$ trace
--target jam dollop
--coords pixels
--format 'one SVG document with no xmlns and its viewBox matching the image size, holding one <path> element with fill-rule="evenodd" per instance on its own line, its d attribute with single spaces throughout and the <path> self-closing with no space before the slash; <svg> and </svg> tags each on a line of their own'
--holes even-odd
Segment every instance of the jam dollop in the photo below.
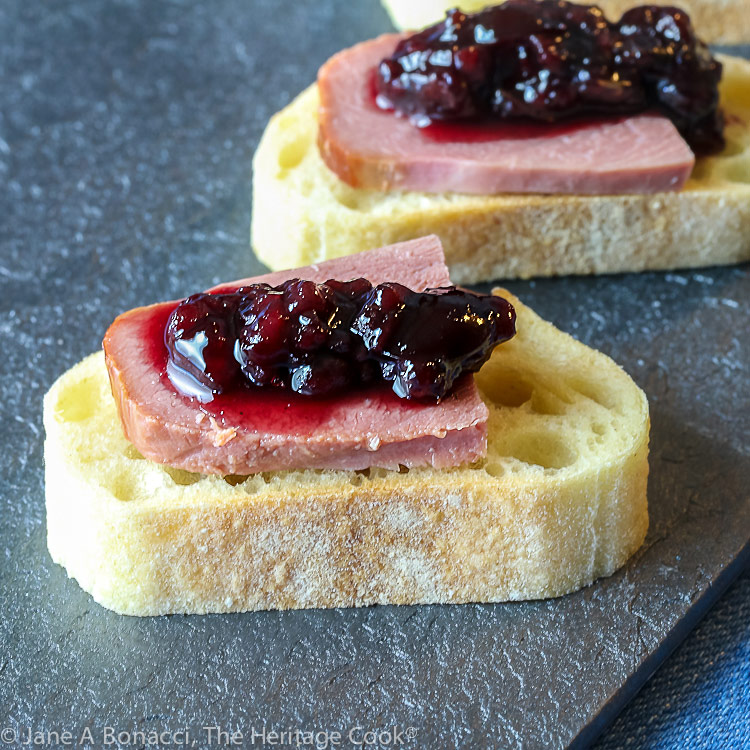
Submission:
<svg viewBox="0 0 750 750">
<path fill-rule="evenodd" d="M 617 23 L 607 21 L 599 7 L 580 5 L 559 0 L 511 0 L 468 16 L 456 9 L 449 11 L 445 20 L 399 42 L 393 54 L 379 63 L 374 79 L 377 106 L 411 118 L 416 125 L 424 126 L 434 122 L 496 119 L 556 122 L 563 119 L 629 115 L 650 110 L 668 116 L 697 155 L 712 153 L 723 149 L 723 118 L 718 107 L 718 85 L 723 67 L 696 36 L 687 13 L 675 7 L 642 6 L 629 9 Z"/>
<path fill-rule="evenodd" d="M 213 395 L 248 386 L 281 387 L 306 396 L 327 396 L 386 380 L 400 398 L 437 401 L 446 396 L 461 373 L 477 371 L 489 357 L 494 347 L 515 335 L 515 312 L 511 304 L 499 296 L 480 295 L 448 286 L 417 293 L 393 281 L 374 286 L 364 278 L 347 281 L 329 280 L 322 284 L 294 278 L 274 287 L 261 282 L 226 293 L 200 293 L 181 301 L 169 317 L 164 331 L 168 377 L 180 392 L 209 402 Z"/>
</svg>

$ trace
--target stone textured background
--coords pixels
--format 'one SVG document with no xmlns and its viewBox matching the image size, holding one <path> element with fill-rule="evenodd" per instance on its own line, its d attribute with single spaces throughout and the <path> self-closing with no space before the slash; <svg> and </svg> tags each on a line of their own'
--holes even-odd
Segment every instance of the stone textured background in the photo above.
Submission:
<svg viewBox="0 0 750 750">
<path fill-rule="evenodd" d="M 389 28 L 386 16 L 375 0 L 165 2 L 73 0 L 54 2 L 8 0 L 0 5 L 0 408 L 2 466 L 0 571 L 0 724 L 16 729 L 90 731 L 99 741 L 105 725 L 124 730 L 193 728 L 196 740 L 206 739 L 199 727 L 217 724 L 249 735 L 252 729 L 415 728 L 408 747 L 559 747 L 590 742 L 724 589 L 748 555 L 750 525 L 749 266 L 597 278 L 573 278 L 506 284 L 544 317 L 615 358 L 647 392 L 652 406 L 651 528 L 646 545 L 620 574 L 558 601 L 492 606 L 400 607 L 196 617 L 124 618 L 100 608 L 48 558 L 45 540 L 41 398 L 55 377 L 100 345 L 102 334 L 116 314 L 130 307 L 179 296 L 260 270 L 249 249 L 250 170 L 253 151 L 267 119 L 313 78 L 317 68 L 333 51 Z M 632 742 L 648 742 L 649 735 L 636 732 Z"/>
</svg>

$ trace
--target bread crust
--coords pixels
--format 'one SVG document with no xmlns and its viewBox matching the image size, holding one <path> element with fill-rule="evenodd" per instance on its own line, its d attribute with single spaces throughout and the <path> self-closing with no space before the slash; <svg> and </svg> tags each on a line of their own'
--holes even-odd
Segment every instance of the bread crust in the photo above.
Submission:
<svg viewBox="0 0 750 750">
<path fill-rule="evenodd" d="M 738 263 L 750 257 L 750 60 L 721 56 L 725 71 L 721 87 L 722 103 L 727 113 L 727 147 L 719 156 L 699 159 L 684 191 L 646 195 L 586 196 L 516 195 L 482 196 L 367 190 L 350 187 L 335 176 L 324 164 L 316 147 L 317 89 L 311 86 L 269 122 L 254 158 L 252 245 L 259 258 L 273 269 L 302 265 L 432 233 L 441 238 L 454 282 L 471 283 L 489 279 L 652 270 Z"/>
<path fill-rule="evenodd" d="M 644 394 L 616 364 L 553 328 L 511 297 L 519 313 L 519 336 L 498 349 L 477 378 L 490 412 L 490 444 L 486 460 L 450 470 L 290 471 L 243 477 L 208 477 L 164 467 L 143 459 L 123 437 L 109 389 L 102 354 L 94 354 L 62 376 L 52 387 L 44 401 L 47 526 L 49 553 L 101 604 L 123 614 L 145 615 L 389 604 L 488 602 L 560 596 L 615 571 L 640 547 L 647 529 L 648 409 Z"/>
<path fill-rule="evenodd" d="M 750 2 L 746 0 L 681 0 L 677 5 L 688 13 L 699 37 L 707 43 L 728 44 L 738 44 L 750 40 Z M 445 11 L 458 4 L 444 0 L 381 0 L 395 26 L 400 29 L 417 29 L 437 22 L 444 17 Z M 600 6 L 607 17 L 612 20 L 619 19 L 624 12 L 630 8 L 644 3 L 639 0 L 598 0 L 594 4 Z M 474 12 L 483 8 L 488 4 L 487 0 L 464 0 L 457 5 L 466 12 Z M 655 0 L 653 4 L 660 5 L 676 5 L 672 0 Z"/>
</svg>

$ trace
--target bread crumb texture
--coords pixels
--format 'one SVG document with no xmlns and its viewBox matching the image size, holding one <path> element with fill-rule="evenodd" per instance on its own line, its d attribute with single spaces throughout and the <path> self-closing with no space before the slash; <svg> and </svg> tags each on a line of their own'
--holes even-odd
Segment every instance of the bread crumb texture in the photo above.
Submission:
<svg viewBox="0 0 750 750">
<path fill-rule="evenodd" d="M 314 84 L 270 120 L 254 158 L 252 243 L 257 256 L 274 270 L 300 266 L 433 233 L 440 236 L 454 283 L 466 283 L 501 278 L 621 272 L 737 263 L 750 258 L 750 60 L 719 55 L 725 66 L 720 95 L 726 116 L 726 147 L 720 155 L 700 159 L 683 191 L 645 195 L 583 196 L 565 195 L 511 195 L 479 196 L 454 193 L 432 194 L 398 191 L 383 192 L 349 187 L 324 165 L 316 146 L 318 94 Z"/>
<path fill-rule="evenodd" d="M 746 0 L 680 0 L 678 6 L 687 12 L 695 29 L 702 40 L 712 43 L 735 44 L 750 40 L 750 3 Z M 416 29 L 436 23 L 444 18 L 446 10 L 457 5 L 465 12 L 475 12 L 491 4 L 488 0 L 462 0 L 458 3 L 441 0 L 383 0 L 383 4 L 391 17 L 395 26 L 402 29 Z M 626 10 L 639 4 L 636 0 L 597 0 L 594 4 L 599 5 L 609 20 L 618 20 Z M 673 0 L 655 0 L 655 5 L 674 5 Z"/>
<path fill-rule="evenodd" d="M 647 529 L 648 407 L 644 394 L 614 362 L 555 329 L 508 295 L 518 306 L 518 337 L 499 347 L 476 378 L 490 410 L 489 447 L 485 460 L 449 470 L 288 471 L 242 476 L 202 476 L 146 461 L 122 435 L 101 353 L 93 354 L 63 375 L 47 394 L 44 401 L 47 524 L 49 553 L 101 604 L 123 614 L 144 615 L 391 604 L 489 602 L 558 596 L 579 588 L 623 565 L 642 543 Z"/>
</svg>

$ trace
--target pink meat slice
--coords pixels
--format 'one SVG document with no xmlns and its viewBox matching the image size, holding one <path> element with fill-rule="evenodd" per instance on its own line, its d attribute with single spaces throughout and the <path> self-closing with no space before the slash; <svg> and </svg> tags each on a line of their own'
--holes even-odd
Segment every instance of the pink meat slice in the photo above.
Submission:
<svg viewBox="0 0 750 750">
<path fill-rule="evenodd" d="M 320 97 L 318 147 L 327 166 L 351 186 L 381 190 L 400 189 L 433 193 L 452 192 L 488 195 L 502 193 L 602 194 L 649 193 L 682 189 L 692 170 L 695 156 L 670 120 L 659 115 L 647 114 L 549 129 L 534 128 L 530 133 L 519 133 L 519 126 L 509 126 L 505 134 L 487 138 L 468 138 L 463 141 L 436 139 L 404 119 L 376 107 L 372 89 L 372 74 L 379 61 L 392 52 L 401 35 L 388 34 L 352 47 L 334 56 L 321 68 L 317 79 Z"/>
<path fill-rule="evenodd" d="M 239 417 L 210 403 L 201 405 L 177 392 L 155 363 L 154 352 L 165 358 L 160 337 L 165 322 L 177 303 L 173 301 L 131 310 L 118 317 L 105 335 L 104 348 L 111 384 L 126 438 L 148 459 L 202 474 L 250 474 L 263 471 L 308 468 L 357 470 L 375 466 L 390 468 L 430 465 L 440 469 L 473 461 L 485 455 L 488 412 L 470 375 L 462 378 L 453 393 L 438 405 L 411 403 L 397 398 L 387 389 L 346 394 L 320 404 L 290 403 L 288 396 L 274 389 L 260 397 L 255 408 Z M 273 284 L 295 277 L 321 282 L 331 278 L 348 279 L 364 275 L 374 284 L 392 279 L 418 290 L 451 284 L 438 237 L 430 236 L 298 269 L 278 272 L 215 287 L 214 291 L 230 289 L 261 280 Z"/>
</svg>

